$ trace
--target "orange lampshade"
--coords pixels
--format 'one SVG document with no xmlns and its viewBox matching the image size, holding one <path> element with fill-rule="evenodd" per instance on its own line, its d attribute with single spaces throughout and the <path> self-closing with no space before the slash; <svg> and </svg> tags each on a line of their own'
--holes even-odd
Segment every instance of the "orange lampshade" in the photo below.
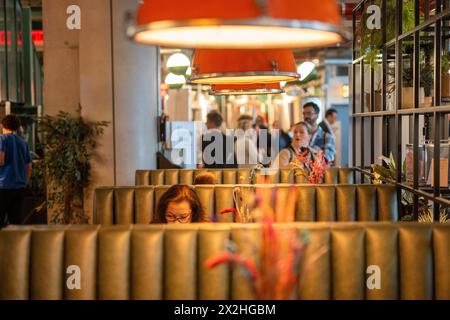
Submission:
<svg viewBox="0 0 450 320">
<path fill-rule="evenodd" d="M 240 84 L 263 83 L 270 83 L 296 80 L 300 76 L 297 72 L 294 56 L 292 50 L 288 49 L 260 49 L 236 50 L 230 49 L 226 50 L 212 49 L 196 49 L 194 56 L 190 81 L 194 83 L 207 84 Z"/>
<path fill-rule="evenodd" d="M 332 45 L 340 42 L 346 32 L 341 28 L 341 16 L 335 0 L 203 0 L 199 1 L 183 0 L 144 0 L 138 9 L 135 25 L 129 27 L 127 34 L 137 42 L 152 45 L 172 47 L 210 48 L 296 48 Z"/>
<path fill-rule="evenodd" d="M 250 95 L 273 94 L 279 94 L 284 92 L 279 83 L 264 83 L 262 84 L 238 84 L 240 85 L 232 84 L 216 85 L 212 85 L 211 89 L 208 94 L 215 95 Z"/>
</svg>

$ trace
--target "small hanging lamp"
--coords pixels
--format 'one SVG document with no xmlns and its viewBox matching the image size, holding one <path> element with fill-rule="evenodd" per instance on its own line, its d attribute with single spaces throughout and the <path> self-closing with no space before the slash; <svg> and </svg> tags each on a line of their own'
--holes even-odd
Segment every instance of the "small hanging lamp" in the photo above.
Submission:
<svg viewBox="0 0 450 320">
<path fill-rule="evenodd" d="M 212 85 L 211 89 L 209 92 L 210 95 L 222 96 L 229 95 L 252 95 L 275 94 L 280 94 L 284 92 L 279 83 L 264 83 L 262 84 L 237 84 L 239 85 L 234 84 Z"/>
<path fill-rule="evenodd" d="M 168 60 L 167 59 L 166 67 L 170 72 L 175 74 L 178 75 L 185 75 L 187 71 L 191 64 L 189 59 L 185 54 L 178 52 L 170 56 Z"/>
<path fill-rule="evenodd" d="M 197 49 L 194 54 L 192 70 L 190 81 L 194 83 L 207 84 L 240 84 L 263 83 L 271 83 L 283 81 L 292 81 L 297 79 L 301 76 L 297 72 L 294 56 L 292 50 L 288 49 L 232 50 L 203 49 Z"/>
<path fill-rule="evenodd" d="M 336 0 L 205 0 L 198 1 L 183 0 L 143 0 L 139 6 L 135 22 L 127 30 L 128 36 L 139 43 L 169 47 L 203 48 L 307 48 L 339 44 L 343 38 L 349 38 L 348 32 L 344 31 L 341 25 L 341 15 Z"/>
</svg>

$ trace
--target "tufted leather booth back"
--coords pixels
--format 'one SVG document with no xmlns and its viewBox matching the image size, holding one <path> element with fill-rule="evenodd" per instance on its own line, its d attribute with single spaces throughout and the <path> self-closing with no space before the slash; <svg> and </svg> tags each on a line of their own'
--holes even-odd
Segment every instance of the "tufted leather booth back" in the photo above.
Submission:
<svg viewBox="0 0 450 320">
<path fill-rule="evenodd" d="M 246 254 L 251 250 L 253 255 L 257 257 L 261 234 L 261 226 L 256 224 L 218 224 L 207 223 L 187 225 L 114 226 L 110 227 L 88 226 L 28 228 L 11 227 L 0 231 L 0 299 L 247 299 L 254 298 L 242 270 L 224 265 L 207 271 L 202 264 L 206 259 L 223 251 L 225 239 L 232 239 L 236 244 L 237 251 Z M 306 254 L 310 255 L 314 250 L 325 245 L 329 249 L 315 263 L 297 289 L 299 298 L 304 299 L 450 299 L 450 225 L 403 223 L 290 223 L 275 227 L 291 228 L 299 232 L 305 229 L 309 231 L 311 243 Z M 366 286 L 367 266 L 377 265 L 381 272 L 381 289 L 370 290 Z M 69 266 L 78 266 L 82 288 L 70 290 L 66 283 L 70 275 L 67 271 Z M 248 242 L 256 244 L 249 248 Z"/>
<path fill-rule="evenodd" d="M 197 169 L 193 170 L 183 169 L 158 169 L 156 170 L 137 170 L 135 176 L 135 185 L 162 185 L 185 184 L 193 184 L 195 178 L 198 174 L 206 171 L 214 174 L 219 184 L 244 184 L 251 183 L 250 178 L 250 169 Z M 259 170 L 256 174 L 256 181 L 260 182 L 264 174 L 269 179 L 270 183 L 306 183 L 304 177 L 300 176 L 295 176 L 294 171 L 290 169 L 270 169 L 270 174 L 266 174 Z M 329 184 L 354 184 L 354 170 L 350 168 L 332 168 L 325 171 L 324 178 L 324 183 Z"/>
<path fill-rule="evenodd" d="M 232 196 L 233 189 L 237 186 L 241 187 L 244 193 L 254 192 L 254 187 L 265 188 L 277 188 L 279 193 L 286 197 L 289 196 L 291 188 L 295 188 L 297 193 L 296 212 L 296 221 L 398 221 L 398 214 L 396 192 L 395 186 L 388 185 L 277 185 L 199 185 L 194 187 L 206 212 L 208 219 L 225 208 L 235 208 Z M 94 209 L 94 223 L 103 225 L 124 224 L 149 224 L 153 219 L 160 197 L 171 186 L 142 186 L 140 187 L 104 187 L 95 190 Z M 232 222 L 234 218 L 230 215 L 219 215 L 219 222 Z"/>
</svg>

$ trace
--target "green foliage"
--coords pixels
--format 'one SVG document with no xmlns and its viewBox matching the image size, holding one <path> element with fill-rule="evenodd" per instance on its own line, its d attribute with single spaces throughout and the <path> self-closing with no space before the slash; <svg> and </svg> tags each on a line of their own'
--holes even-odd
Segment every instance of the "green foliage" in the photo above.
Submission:
<svg viewBox="0 0 450 320">
<path fill-rule="evenodd" d="M 39 131 L 42 136 L 42 143 L 46 153 L 43 158 L 35 167 L 38 182 L 44 190 L 47 190 L 47 207 L 53 211 L 51 222 L 56 223 L 86 223 L 87 219 L 83 212 L 83 189 L 89 185 L 90 179 L 90 160 L 92 153 L 96 146 L 96 137 L 100 136 L 108 123 L 104 121 L 94 122 L 87 122 L 80 116 L 74 117 L 67 113 L 60 111 L 57 116 L 45 116 L 37 118 Z"/>
<path fill-rule="evenodd" d="M 375 184 L 390 183 L 395 183 L 397 176 L 397 168 L 395 160 L 392 153 L 391 153 L 389 157 L 381 156 L 378 158 L 384 163 L 380 164 L 373 164 L 371 165 L 374 176 L 371 182 Z M 401 221 L 413 221 L 414 201 L 414 195 L 410 192 L 402 189 L 402 198 L 401 200 L 402 208 Z M 419 196 L 418 201 L 418 208 L 419 216 L 423 216 L 431 214 L 431 208 L 425 198 Z M 401 182 L 406 181 L 406 161 L 403 161 L 402 166 Z"/>
<path fill-rule="evenodd" d="M 450 68 L 450 52 L 447 52 L 441 56 L 441 72 L 442 74 L 446 74 L 449 72 Z"/>
<path fill-rule="evenodd" d="M 361 29 L 361 54 L 365 56 L 365 63 L 369 63 L 372 68 L 376 68 L 377 64 L 377 57 L 380 53 L 380 49 L 382 45 L 382 30 L 373 29 L 373 30 L 367 28 L 367 22 L 368 16 L 365 8 L 362 14 L 361 19 L 360 25 Z M 375 1 L 369 1 L 369 3 L 377 5 L 381 8 L 381 0 L 377 0 Z"/>
<path fill-rule="evenodd" d="M 372 164 L 371 166 L 374 174 L 374 178 L 371 182 L 375 184 L 380 184 L 384 182 L 395 182 L 397 178 L 397 172 L 396 163 L 392 153 L 391 153 L 389 157 L 381 156 L 378 159 L 382 160 L 382 164 Z M 404 161 L 403 166 L 407 165 Z M 403 176 L 402 179 L 403 181 Z"/>
<path fill-rule="evenodd" d="M 411 30 L 415 27 L 414 10 L 414 0 L 403 0 L 402 7 L 402 34 Z"/>
<path fill-rule="evenodd" d="M 372 30 L 368 29 L 366 24 L 368 16 L 365 10 L 361 17 L 361 54 L 366 55 L 365 59 L 365 63 L 369 63 L 371 67 L 375 69 L 377 65 L 377 60 L 382 51 L 380 49 L 383 44 L 382 30 Z M 386 8 L 384 11 L 383 9 L 381 0 L 373 0 L 366 3 L 377 5 L 382 9 L 382 13 L 386 15 L 385 19 L 386 25 L 381 27 L 386 29 L 386 37 L 388 41 L 395 37 L 395 23 L 396 1 L 394 0 L 386 1 Z M 403 0 L 402 16 L 403 32 L 410 30 L 415 27 L 414 14 L 414 0 Z"/>
</svg>

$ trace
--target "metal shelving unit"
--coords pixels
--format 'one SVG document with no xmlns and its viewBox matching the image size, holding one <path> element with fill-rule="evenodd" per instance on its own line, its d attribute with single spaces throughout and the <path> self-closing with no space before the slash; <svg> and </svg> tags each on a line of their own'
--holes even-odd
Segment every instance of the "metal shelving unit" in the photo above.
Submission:
<svg viewBox="0 0 450 320">
<path fill-rule="evenodd" d="M 382 154 L 387 155 L 392 152 L 400 169 L 404 158 L 402 154 L 403 141 L 402 118 L 408 117 L 409 123 L 409 139 L 413 146 L 413 177 L 411 186 L 402 181 L 402 171 L 398 170 L 397 180 L 392 182 L 398 186 L 398 203 L 401 204 L 401 189 L 414 193 L 414 217 L 417 218 L 419 197 L 432 201 L 434 220 L 439 219 L 441 205 L 445 208 L 450 206 L 449 189 L 440 187 L 440 161 L 433 161 L 433 176 L 434 186 L 424 189 L 419 183 L 419 135 L 422 128 L 420 119 L 426 119 L 428 132 L 434 132 L 427 137 L 434 142 L 434 159 L 441 159 L 441 139 L 448 139 L 449 130 L 448 117 L 444 118 L 450 113 L 450 99 L 444 101 L 441 96 L 441 66 L 448 62 L 443 60 L 444 54 L 450 54 L 450 0 L 363 0 L 353 9 L 353 42 L 352 53 L 353 57 L 351 81 L 352 87 L 352 99 L 353 165 L 360 173 L 362 181 L 371 174 L 367 161 L 374 163 L 375 155 L 375 121 L 381 121 L 382 143 Z M 367 10 L 370 5 L 374 5 L 381 9 L 381 29 L 370 29 L 367 24 L 367 20 L 374 12 Z M 426 98 L 420 97 L 427 84 L 431 103 L 421 105 Z M 412 95 L 407 98 L 405 83 L 411 83 Z M 426 82 L 426 76 L 432 80 L 432 85 Z M 413 104 L 405 109 L 410 98 Z M 376 78 L 382 84 L 376 87 Z"/>
</svg>

